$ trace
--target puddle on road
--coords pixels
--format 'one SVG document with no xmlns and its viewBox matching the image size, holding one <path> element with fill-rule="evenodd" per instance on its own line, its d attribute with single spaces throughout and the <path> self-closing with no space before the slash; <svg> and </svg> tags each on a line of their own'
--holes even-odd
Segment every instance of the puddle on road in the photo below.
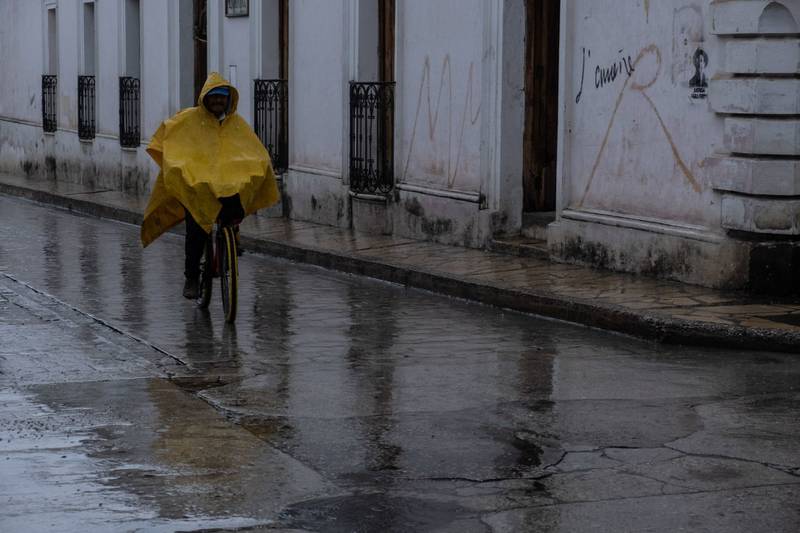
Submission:
<svg viewBox="0 0 800 533">
<path fill-rule="evenodd" d="M 31 386 L 23 392 L 0 389 L 0 499 L 3 510 L 0 514 L 0 531 L 127 531 L 131 530 L 166 531 L 245 527 L 272 523 L 269 517 L 302 495 L 324 493 L 324 484 L 315 474 L 218 416 L 209 406 L 161 380 L 128 380 L 124 381 Z"/>
</svg>

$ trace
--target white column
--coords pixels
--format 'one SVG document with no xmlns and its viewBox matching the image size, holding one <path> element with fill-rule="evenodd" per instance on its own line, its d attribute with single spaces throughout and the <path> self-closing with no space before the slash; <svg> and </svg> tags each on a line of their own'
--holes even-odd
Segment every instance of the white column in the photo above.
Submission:
<svg viewBox="0 0 800 533">
<path fill-rule="evenodd" d="M 224 75 L 225 71 L 223 45 L 224 0 L 208 0 L 207 5 L 207 33 L 208 37 L 207 50 L 207 69 L 209 73 L 216 71 Z"/>
<path fill-rule="evenodd" d="M 502 148 L 502 134 L 500 122 L 502 115 L 500 88 L 503 81 L 503 66 L 502 62 L 503 44 L 503 0 L 488 0 L 484 4 L 483 47 L 481 94 L 481 109 L 485 110 L 481 115 L 481 179 L 480 192 L 486 195 L 492 209 L 499 209 L 500 161 L 499 155 Z"/>
<path fill-rule="evenodd" d="M 344 18 L 343 39 L 343 55 L 342 100 L 341 104 L 342 114 L 342 157 L 341 170 L 343 184 L 349 185 L 349 159 L 350 141 L 349 136 L 350 132 L 349 101 L 349 82 L 357 80 L 358 72 L 359 32 L 359 4 L 360 0 L 343 0 L 344 5 L 343 14 Z"/>
</svg>

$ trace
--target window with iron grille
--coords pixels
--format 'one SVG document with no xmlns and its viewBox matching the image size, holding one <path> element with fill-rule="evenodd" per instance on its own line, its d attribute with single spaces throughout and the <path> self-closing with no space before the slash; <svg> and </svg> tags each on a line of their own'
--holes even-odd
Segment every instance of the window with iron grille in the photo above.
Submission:
<svg viewBox="0 0 800 533">
<path fill-rule="evenodd" d="M 57 110 L 56 106 L 57 94 L 57 76 L 53 75 L 42 75 L 42 110 L 43 130 L 46 132 L 55 132 L 57 128 Z"/>
<path fill-rule="evenodd" d="M 393 136 L 394 114 L 394 82 L 350 82 L 350 190 L 356 193 L 377 194 L 387 194 L 394 188 L 394 163 Z"/>
<path fill-rule="evenodd" d="M 120 77 L 119 108 L 119 137 L 121 146 L 126 147 L 137 147 L 140 143 L 140 80 L 134 77 Z"/>
<path fill-rule="evenodd" d="M 95 76 L 90 76 L 82 75 L 78 77 L 78 134 L 80 139 L 94 139 L 96 126 L 95 117 Z"/>
<path fill-rule="evenodd" d="M 255 79 L 254 101 L 255 117 L 254 124 L 256 133 L 268 151 L 272 160 L 273 167 L 276 173 L 284 173 L 288 166 L 288 85 L 286 80 L 271 80 Z"/>
</svg>

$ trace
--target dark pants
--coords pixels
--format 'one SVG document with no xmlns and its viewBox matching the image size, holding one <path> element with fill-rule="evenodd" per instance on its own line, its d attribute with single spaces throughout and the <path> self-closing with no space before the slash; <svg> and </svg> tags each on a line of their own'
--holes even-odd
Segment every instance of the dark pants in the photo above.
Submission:
<svg viewBox="0 0 800 533">
<path fill-rule="evenodd" d="M 185 268 L 184 273 L 187 279 L 195 279 L 199 277 L 200 271 L 200 265 L 208 235 L 197 223 L 190 214 L 188 210 L 185 210 L 186 216 L 185 263 Z M 222 205 L 222 209 L 219 216 L 220 221 L 224 224 L 228 224 L 237 223 L 244 218 L 244 212 L 238 195 L 231 197 L 218 199 Z"/>
</svg>

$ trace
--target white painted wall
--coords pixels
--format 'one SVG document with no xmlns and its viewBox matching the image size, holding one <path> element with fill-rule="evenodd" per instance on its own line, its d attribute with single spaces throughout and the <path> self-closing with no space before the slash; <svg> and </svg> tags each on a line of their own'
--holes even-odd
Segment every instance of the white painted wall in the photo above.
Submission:
<svg viewBox="0 0 800 533">
<path fill-rule="evenodd" d="M 342 172 L 343 117 L 342 106 L 344 101 L 343 89 L 346 81 L 343 77 L 345 0 L 293 0 L 290 4 L 290 67 L 289 71 L 290 117 L 290 165 L 338 173 Z"/>
<path fill-rule="evenodd" d="M 13 21 L 14 31 L 0 31 L 0 56 L 2 60 L 3 74 L 0 79 L 0 116 L 27 121 L 41 121 L 41 76 L 44 72 L 43 35 L 43 18 L 45 14 L 42 3 L 18 0 L 4 2 L 0 16 L 5 21 L 0 23 L 7 27 Z"/>
<path fill-rule="evenodd" d="M 167 2 L 153 2 L 148 0 L 141 2 L 142 62 L 141 87 L 141 97 L 142 131 L 143 141 L 149 139 L 163 120 L 176 110 L 170 107 L 170 55 L 167 51 L 169 27 L 169 11 Z"/>
<path fill-rule="evenodd" d="M 711 189 L 705 163 L 722 141 L 723 122 L 709 110 L 707 99 L 692 99 L 689 81 L 695 72 L 691 57 L 697 48 L 703 48 L 711 59 L 707 72 L 709 79 L 718 68 L 721 55 L 717 39 L 708 37 L 708 2 L 642 2 L 622 4 L 614 0 L 577 0 L 572 3 L 567 20 L 566 79 L 561 91 L 567 107 L 565 146 L 563 207 L 602 210 L 719 229 L 719 196 Z M 616 64 L 620 74 L 612 81 L 601 85 L 599 69 L 612 68 Z M 634 72 L 628 77 L 624 64 L 630 58 Z"/>
<path fill-rule="evenodd" d="M 403 51 L 398 53 L 396 98 L 398 107 L 396 157 L 397 176 L 400 182 L 442 189 L 479 192 L 481 183 L 480 167 L 481 69 L 483 53 L 484 0 L 405 0 L 397 3 L 398 32 L 396 46 Z"/>
</svg>

